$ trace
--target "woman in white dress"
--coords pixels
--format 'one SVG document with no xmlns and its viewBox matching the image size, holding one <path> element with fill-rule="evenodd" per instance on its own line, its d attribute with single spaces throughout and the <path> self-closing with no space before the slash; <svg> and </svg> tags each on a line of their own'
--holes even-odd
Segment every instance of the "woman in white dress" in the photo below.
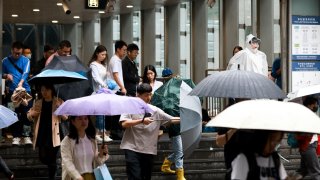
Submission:
<svg viewBox="0 0 320 180">
<path fill-rule="evenodd" d="M 90 69 L 92 70 L 93 84 L 93 88 L 94 92 L 96 92 L 101 88 L 108 88 L 106 83 L 107 81 L 107 67 L 106 63 L 107 59 L 107 49 L 102 45 L 98 45 L 100 46 L 97 46 L 89 62 Z M 104 126 L 104 120 L 103 116 L 96 116 L 96 127 L 98 131 L 96 137 L 97 141 L 102 141 L 101 135 L 103 134 Z M 104 138 L 105 141 L 112 141 L 112 139 L 108 137 L 110 136 L 105 135 Z"/>
<path fill-rule="evenodd" d="M 148 65 L 146 66 L 145 66 L 143 75 L 142 80 L 143 80 L 142 83 L 147 83 L 151 85 L 152 89 L 152 95 L 161 85 L 162 87 L 163 83 L 159 81 L 156 80 L 157 74 L 157 73 L 154 66 L 152 65 Z"/>
</svg>

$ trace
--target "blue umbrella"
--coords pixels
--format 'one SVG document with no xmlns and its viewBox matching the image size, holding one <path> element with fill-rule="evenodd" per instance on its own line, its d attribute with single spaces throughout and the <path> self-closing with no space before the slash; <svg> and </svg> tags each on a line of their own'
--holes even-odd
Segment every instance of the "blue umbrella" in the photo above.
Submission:
<svg viewBox="0 0 320 180">
<path fill-rule="evenodd" d="M 18 118 L 16 113 L 9 109 L 1 105 L 0 106 L 0 129 L 4 128 L 9 126 L 19 120 L 18 119 Z"/>
<path fill-rule="evenodd" d="M 69 71 L 61 70 L 48 69 L 43 71 L 29 80 L 28 82 L 30 83 L 39 84 L 44 84 L 48 83 L 55 84 L 62 84 L 66 83 L 79 81 L 83 80 L 87 80 L 87 78 L 82 75 L 78 73 Z"/>
</svg>

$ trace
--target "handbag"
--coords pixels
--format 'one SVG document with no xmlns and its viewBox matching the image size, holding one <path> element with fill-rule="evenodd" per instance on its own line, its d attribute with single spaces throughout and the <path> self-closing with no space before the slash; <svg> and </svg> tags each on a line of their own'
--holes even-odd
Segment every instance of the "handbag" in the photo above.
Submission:
<svg viewBox="0 0 320 180">
<path fill-rule="evenodd" d="M 95 177 L 96 180 L 112 180 L 111 174 L 110 173 L 106 165 L 107 164 L 102 164 L 104 165 L 101 165 L 94 169 L 94 173 Z"/>
</svg>

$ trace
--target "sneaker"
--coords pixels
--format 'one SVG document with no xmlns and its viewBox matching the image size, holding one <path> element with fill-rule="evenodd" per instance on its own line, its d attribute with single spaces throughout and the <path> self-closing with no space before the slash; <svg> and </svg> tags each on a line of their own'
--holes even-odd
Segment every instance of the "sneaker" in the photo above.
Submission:
<svg viewBox="0 0 320 180">
<path fill-rule="evenodd" d="M 95 137 L 98 143 L 101 143 L 103 139 L 102 139 L 100 135 L 96 135 Z"/>
<path fill-rule="evenodd" d="M 110 136 L 105 135 L 107 136 L 104 136 L 104 141 L 106 142 L 110 142 L 114 140 L 109 137 Z"/>
<path fill-rule="evenodd" d="M 27 145 L 32 145 L 32 142 L 30 137 L 24 137 L 24 144 Z"/>
<path fill-rule="evenodd" d="M 18 137 L 14 137 L 16 138 L 13 138 L 12 143 L 12 145 L 20 145 L 20 140 L 22 140 Z"/>
</svg>

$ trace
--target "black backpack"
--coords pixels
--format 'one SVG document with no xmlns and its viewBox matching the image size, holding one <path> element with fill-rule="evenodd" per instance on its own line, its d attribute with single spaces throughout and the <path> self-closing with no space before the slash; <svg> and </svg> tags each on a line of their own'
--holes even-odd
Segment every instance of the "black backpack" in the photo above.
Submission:
<svg viewBox="0 0 320 180">
<path fill-rule="evenodd" d="M 248 162 L 249 168 L 248 177 L 247 175 L 247 180 L 256 180 L 260 179 L 260 172 L 259 168 L 257 164 L 256 157 L 254 153 L 244 153 L 246 152 L 242 153 L 246 156 Z M 280 180 L 279 171 L 280 164 L 280 160 L 279 156 L 277 152 L 273 152 L 272 155 L 273 160 L 275 165 L 276 173 L 279 176 L 275 177 L 276 180 Z M 225 179 L 227 180 L 231 180 L 231 178 L 232 168 L 231 168 L 227 170 Z"/>
</svg>

